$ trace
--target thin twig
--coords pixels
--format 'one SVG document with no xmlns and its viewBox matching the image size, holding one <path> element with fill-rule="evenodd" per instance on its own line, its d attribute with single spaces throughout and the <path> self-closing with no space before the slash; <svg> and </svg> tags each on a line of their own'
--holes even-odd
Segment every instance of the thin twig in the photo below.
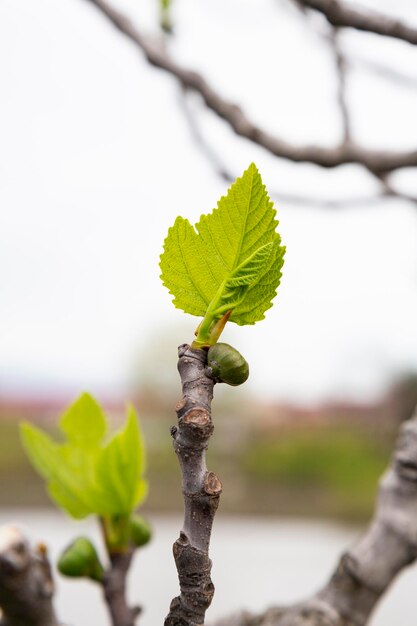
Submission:
<svg viewBox="0 0 417 626">
<path fill-rule="evenodd" d="M 329 209 L 339 209 L 347 207 L 355 208 L 353 207 L 362 208 L 377 205 L 386 198 L 396 196 L 403 199 L 413 201 L 415 200 L 407 196 L 403 197 L 400 192 L 395 191 L 391 188 L 389 194 L 385 183 L 381 192 L 373 195 L 359 195 L 350 197 L 336 198 L 315 197 L 287 192 L 283 190 L 273 190 L 269 185 L 269 194 L 271 198 L 282 203 L 288 203 L 301 206 Z M 209 143 L 199 126 L 196 114 L 188 102 L 188 90 L 181 89 L 179 101 L 186 120 L 189 126 L 191 136 L 198 148 L 206 158 L 209 163 L 217 175 L 223 180 L 229 183 L 234 182 L 237 177 L 225 164 L 215 150 Z M 379 177 L 377 182 L 381 183 Z"/>
<path fill-rule="evenodd" d="M 214 473 L 207 470 L 205 456 L 209 440 L 213 430 L 211 415 L 211 405 L 214 383 L 205 373 L 207 354 L 205 350 L 195 350 L 183 344 L 179 349 L 178 367 L 182 383 L 183 396 L 177 405 L 178 427 L 174 427 L 171 432 L 176 453 L 181 467 L 183 482 L 182 486 L 184 499 L 184 524 L 179 538 L 174 544 L 173 550 L 179 578 L 181 593 L 171 602 L 170 611 L 165 621 L 165 626 L 200 626 L 204 624 L 206 610 L 210 606 L 214 592 L 214 588 L 210 574 L 212 565 L 208 553 L 212 526 L 222 487 L 219 479 Z"/>
<path fill-rule="evenodd" d="M 417 46 L 417 28 L 408 25 L 398 19 L 392 18 L 377 12 L 355 7 L 335 0 L 296 0 L 301 4 L 311 9 L 313 9 L 323 14 L 331 25 L 339 27 L 351 28 L 403 41 Z"/>
<path fill-rule="evenodd" d="M 348 64 L 353 68 L 371 73 L 385 80 L 395 83 L 405 89 L 414 90 L 417 88 L 417 76 L 413 76 L 413 75 L 397 68 L 387 66 L 380 62 L 366 58 L 357 52 L 353 53 L 349 49 L 349 58 L 345 57 Z"/>
<path fill-rule="evenodd" d="M 218 176 L 223 180 L 227 182 L 233 182 L 235 179 L 213 148 L 209 145 L 200 129 L 195 116 L 189 104 L 189 100 L 188 96 L 189 90 L 183 86 L 180 91 L 179 103 L 190 131 L 191 136 L 195 143 L 204 155 Z"/>
<path fill-rule="evenodd" d="M 346 88 L 346 83 L 347 63 L 339 43 L 339 33 L 337 28 L 333 28 L 331 33 L 330 40 L 334 55 L 336 68 L 337 80 L 337 100 L 342 122 L 343 134 L 343 144 L 349 144 L 351 141 L 351 124 L 350 113 L 347 101 Z"/>
<path fill-rule="evenodd" d="M 397 198 L 405 200 L 417 205 L 417 196 L 403 192 L 398 191 L 392 184 L 389 179 L 388 175 L 381 174 L 377 177 L 381 184 L 383 188 L 383 194 L 388 198 Z"/>
<path fill-rule="evenodd" d="M 246 138 L 265 149 L 274 155 L 295 162 L 310 162 L 325 168 L 331 168 L 350 163 L 357 163 L 374 173 L 383 173 L 406 167 L 417 166 L 417 150 L 405 151 L 373 150 L 354 144 L 340 144 L 332 148 L 312 145 L 297 146 L 271 134 L 252 122 L 238 105 L 228 100 L 215 90 L 200 73 L 183 67 L 172 59 L 167 51 L 153 40 L 139 31 L 126 16 L 114 8 L 104 0 L 87 0 L 92 4 L 121 32 L 139 47 L 150 64 L 164 70 L 177 79 L 181 85 L 200 94 L 207 107 L 216 113 L 221 119 L 225 120 L 238 135 Z"/>
</svg>

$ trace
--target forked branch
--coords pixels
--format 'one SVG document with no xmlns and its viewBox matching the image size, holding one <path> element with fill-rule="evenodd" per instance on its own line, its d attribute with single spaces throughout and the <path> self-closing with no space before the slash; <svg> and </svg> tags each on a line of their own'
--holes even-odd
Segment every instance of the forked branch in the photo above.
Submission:
<svg viewBox="0 0 417 626">
<path fill-rule="evenodd" d="M 295 162 L 309 162 L 325 168 L 333 168 L 347 164 L 359 164 L 376 175 L 388 173 L 401 168 L 417 166 L 417 150 L 406 151 L 374 150 L 349 142 L 344 142 L 332 148 L 313 145 L 294 145 L 270 133 L 256 124 L 247 116 L 239 105 L 226 99 L 199 73 L 184 67 L 175 61 L 169 54 L 165 46 L 159 44 L 155 40 L 144 34 L 123 14 L 105 0 L 88 0 L 123 34 L 131 40 L 143 53 L 150 64 L 167 72 L 178 80 L 182 87 L 197 92 L 202 98 L 207 107 L 228 123 L 237 135 L 245 138 L 262 147 L 275 156 Z"/>
<path fill-rule="evenodd" d="M 334 572 L 326 586 L 310 599 L 288 608 L 273 608 L 260 615 L 241 613 L 217 622 L 215 626 L 364 626 L 368 621 L 377 603 L 400 571 L 417 560 L 417 409 L 412 419 L 404 423 L 401 429 L 389 468 L 381 479 L 375 515 L 369 527 L 358 543 L 343 554 Z"/>
</svg>

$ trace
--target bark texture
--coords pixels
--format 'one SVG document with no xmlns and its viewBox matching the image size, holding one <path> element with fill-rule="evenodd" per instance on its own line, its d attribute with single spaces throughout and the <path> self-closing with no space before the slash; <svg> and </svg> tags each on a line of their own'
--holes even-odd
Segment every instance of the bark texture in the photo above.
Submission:
<svg viewBox="0 0 417 626">
<path fill-rule="evenodd" d="M 259 615 L 241 612 L 216 622 L 216 626 L 364 626 L 368 621 L 378 601 L 402 569 L 415 562 L 417 555 L 417 410 L 414 416 L 402 425 L 389 468 L 381 479 L 375 515 L 369 527 L 360 540 L 341 557 L 337 567 L 326 586 L 310 599 L 288 608 L 272 608 Z"/>
<path fill-rule="evenodd" d="M 105 573 L 103 581 L 103 585 L 104 597 L 109 610 L 113 626 L 135 626 L 137 618 L 141 611 L 140 607 L 129 607 L 126 598 L 126 581 L 133 555 L 134 550 L 132 548 L 126 552 L 115 553 L 109 553 L 110 562 L 110 566 Z"/>
<path fill-rule="evenodd" d="M 33 550 L 19 529 L 12 526 L 5 526 L 0 529 L 0 601 L 1 613 L 0 622 L 1 626 L 59 626 L 52 602 L 54 587 L 50 566 L 45 547 L 41 545 Z"/>
<path fill-rule="evenodd" d="M 222 486 L 220 481 L 214 473 L 207 470 L 205 455 L 209 440 L 213 430 L 211 411 L 214 382 L 205 372 L 207 356 L 206 350 L 194 350 L 185 344 L 179 347 L 179 358 L 178 367 L 182 383 L 183 396 L 176 406 L 178 418 L 178 427 L 173 427 L 171 432 L 182 473 L 182 486 L 184 501 L 184 524 L 178 540 L 174 543 L 173 550 L 179 578 L 181 593 L 171 602 L 170 611 L 165 621 L 165 626 L 199 626 L 204 624 L 205 613 L 211 602 L 214 592 L 214 586 L 211 579 L 211 563 L 208 554 L 213 519 L 218 506 Z"/>
</svg>

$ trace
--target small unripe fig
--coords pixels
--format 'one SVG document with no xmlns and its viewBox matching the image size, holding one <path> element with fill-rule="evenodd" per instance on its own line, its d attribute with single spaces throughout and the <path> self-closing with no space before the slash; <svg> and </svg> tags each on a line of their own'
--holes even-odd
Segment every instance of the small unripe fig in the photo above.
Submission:
<svg viewBox="0 0 417 626">
<path fill-rule="evenodd" d="M 247 362 L 241 354 L 234 348 L 228 344 L 224 343 L 217 343 L 209 348 L 207 359 L 208 364 L 207 371 L 208 375 L 218 382 L 223 382 L 233 386 L 237 386 L 245 382 L 249 375 L 249 367 Z"/>
<path fill-rule="evenodd" d="M 104 570 L 93 545 L 89 539 L 84 537 L 78 537 L 66 548 L 59 558 L 57 566 L 61 574 L 70 577 L 85 577 L 90 578 L 96 581 L 102 581 Z"/>
<path fill-rule="evenodd" d="M 150 524 L 139 515 L 133 515 L 130 521 L 130 536 L 132 541 L 135 546 L 139 547 L 143 546 L 149 542 L 151 538 L 152 534 L 152 530 Z"/>
</svg>

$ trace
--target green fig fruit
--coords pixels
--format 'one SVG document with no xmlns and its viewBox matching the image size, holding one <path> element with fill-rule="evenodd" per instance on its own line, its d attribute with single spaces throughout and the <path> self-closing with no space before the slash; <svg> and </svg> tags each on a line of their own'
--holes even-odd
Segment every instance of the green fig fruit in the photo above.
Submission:
<svg viewBox="0 0 417 626">
<path fill-rule="evenodd" d="M 152 530 L 150 524 L 139 515 L 132 515 L 130 522 L 130 536 L 132 541 L 135 546 L 139 547 L 143 546 L 149 542 L 152 536 Z"/>
<path fill-rule="evenodd" d="M 61 574 L 70 577 L 86 577 L 96 581 L 102 581 L 104 570 L 93 545 L 89 539 L 84 537 L 78 537 L 66 548 L 59 558 L 57 566 Z"/>
<path fill-rule="evenodd" d="M 223 382 L 233 386 L 237 386 L 245 382 L 249 375 L 249 367 L 247 362 L 241 354 L 234 348 L 228 344 L 224 343 L 217 343 L 209 348 L 207 358 L 208 365 L 207 370 L 208 375 L 218 382 Z"/>
</svg>

